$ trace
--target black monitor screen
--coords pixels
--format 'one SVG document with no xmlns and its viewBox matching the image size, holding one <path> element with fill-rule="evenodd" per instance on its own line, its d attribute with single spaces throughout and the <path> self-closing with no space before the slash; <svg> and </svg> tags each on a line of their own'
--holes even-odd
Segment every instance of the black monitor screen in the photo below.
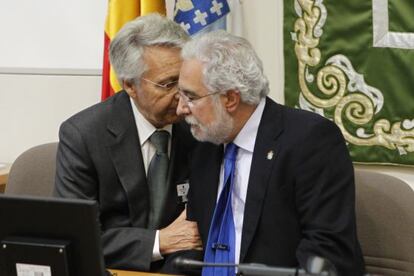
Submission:
<svg viewBox="0 0 414 276">
<path fill-rule="evenodd" d="M 77 276 L 106 275 L 101 246 L 97 204 L 95 201 L 54 198 L 10 196 L 0 195 L 0 275 L 12 276 L 17 275 L 68 276 Z"/>
</svg>

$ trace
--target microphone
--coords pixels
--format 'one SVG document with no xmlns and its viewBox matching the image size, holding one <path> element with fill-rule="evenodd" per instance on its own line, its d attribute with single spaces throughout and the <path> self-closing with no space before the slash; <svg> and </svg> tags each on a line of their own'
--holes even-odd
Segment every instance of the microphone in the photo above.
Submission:
<svg viewBox="0 0 414 276">
<path fill-rule="evenodd" d="M 337 271 L 335 267 L 332 262 L 331 262 L 327 259 L 317 256 L 310 256 L 307 261 L 306 270 L 310 273 L 316 273 L 327 272 L 329 276 L 337 276 Z"/>
<path fill-rule="evenodd" d="M 263 264 L 251 263 L 240 264 L 226 263 L 209 263 L 203 262 L 181 257 L 177 257 L 174 261 L 175 267 L 179 269 L 190 269 L 208 267 L 236 267 L 238 271 L 238 275 L 263 276 L 337 276 L 336 272 L 333 270 L 325 270 L 328 266 L 326 260 L 320 257 L 315 257 L 309 258 L 307 267 L 309 267 L 308 272 L 303 269 L 293 268 L 284 268 L 268 266 Z"/>
<path fill-rule="evenodd" d="M 201 261 L 197 261 L 192 259 L 182 257 L 178 257 L 173 261 L 175 267 L 180 269 L 197 268 L 201 268 L 205 266 L 212 266 L 223 267 L 236 266 L 235 264 L 231 265 L 232 264 L 221 264 L 205 263 Z"/>
</svg>

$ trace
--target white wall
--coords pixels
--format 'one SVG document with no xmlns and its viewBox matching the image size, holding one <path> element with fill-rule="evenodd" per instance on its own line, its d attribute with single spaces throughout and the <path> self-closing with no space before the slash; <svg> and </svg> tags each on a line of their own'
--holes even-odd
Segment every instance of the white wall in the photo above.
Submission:
<svg viewBox="0 0 414 276">
<path fill-rule="evenodd" d="M 19 154 L 31 147 L 39 144 L 58 140 L 58 128 L 62 121 L 80 110 L 100 100 L 101 70 L 104 32 L 103 28 L 105 20 L 107 1 L 97 0 L 74 0 L 70 1 L 60 0 L 16 0 L 3 2 L 0 11 L 0 28 L 3 39 L 0 45 L 0 120 L 1 124 L 0 133 L 0 162 L 13 162 Z"/>
<path fill-rule="evenodd" d="M 39 66 L 23 64 L 19 54 L 10 55 L 12 47 L 16 47 L 16 43 L 0 46 L 0 53 L 6 51 L 8 55 L 6 64 L 0 55 L 0 162 L 13 162 L 18 155 L 32 146 L 51 141 L 57 141 L 58 127 L 63 120 L 78 111 L 94 103 L 99 102 L 100 96 L 101 79 L 98 73 L 100 68 L 96 68 L 100 61 L 102 45 L 103 25 L 105 14 L 102 3 L 107 1 L 95 0 L 86 1 L 79 0 L 75 2 L 92 13 L 76 13 L 76 37 L 72 39 L 71 43 L 78 41 L 82 42 L 93 38 L 96 55 L 86 55 L 81 58 L 90 60 L 75 61 L 82 52 L 82 48 L 72 52 L 70 42 L 57 44 L 56 38 L 43 29 L 39 30 L 29 26 L 39 19 L 37 14 L 39 9 L 43 11 L 44 5 L 53 1 L 35 1 L 37 5 L 31 5 L 31 11 L 24 11 L 16 8 L 15 1 L 5 1 L 6 8 L 2 7 L 1 11 L 8 10 L 14 12 L 13 17 L 17 16 L 18 20 L 14 20 L 12 25 L 0 12 L 0 29 L 10 25 L 8 32 L 17 31 L 22 34 L 27 29 L 35 45 L 40 45 L 51 52 L 49 63 Z M 263 61 L 265 70 L 270 82 L 271 90 L 271 97 L 280 103 L 284 103 L 283 90 L 283 81 L 284 77 L 283 64 L 282 26 L 283 22 L 283 0 L 244 0 L 245 35 L 251 42 Z M 414 186 L 414 168 L 375 166 L 356 166 L 397 176 Z M 38 22 L 50 22 L 42 27 L 51 28 L 50 33 L 58 33 L 59 28 L 68 28 L 72 26 L 66 19 L 56 16 L 57 12 L 51 15 L 50 20 L 42 19 Z M 14 36 L 13 42 L 21 42 L 23 50 L 32 45 L 20 36 Z M 69 63 L 63 65 L 59 59 L 60 55 L 55 56 L 57 46 L 63 49 L 59 51 L 64 55 L 63 64 L 67 56 L 71 57 Z M 82 20 L 86 21 L 87 26 L 80 30 Z M 28 0 L 18 0 L 26 4 L 34 1 Z M 59 69 L 49 64 L 61 64 Z M 170 5 L 173 0 L 168 0 Z M 38 67 L 33 69 L 26 67 Z"/>
<path fill-rule="evenodd" d="M 265 71 L 270 83 L 270 96 L 279 103 L 284 103 L 284 96 L 283 92 L 284 82 L 284 70 L 283 47 L 283 0 L 244 0 L 243 3 L 244 9 L 245 31 L 245 35 L 255 48 L 263 62 Z"/>
<path fill-rule="evenodd" d="M 69 76 L 4 74 L 0 74 L 0 119 L 1 125 L 0 132 L 0 162 L 13 162 L 20 153 L 33 146 L 40 144 L 58 140 L 58 128 L 61 122 L 71 115 L 92 104 L 99 102 L 100 96 L 101 76 Z"/>
<path fill-rule="evenodd" d="M 100 69 L 103 49 L 101 45 L 103 38 L 103 27 L 105 19 L 107 1 L 101 0 L 25 0 L 13 0 L 11 1 L 2 1 L 0 12 L 0 27 L 2 38 L 0 45 L 0 67 L 12 69 L 30 68 L 51 69 Z"/>
</svg>

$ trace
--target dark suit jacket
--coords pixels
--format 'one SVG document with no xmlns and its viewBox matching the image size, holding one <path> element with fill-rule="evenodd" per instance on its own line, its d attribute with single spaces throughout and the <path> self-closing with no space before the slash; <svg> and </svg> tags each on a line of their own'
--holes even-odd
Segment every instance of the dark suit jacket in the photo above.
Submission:
<svg viewBox="0 0 414 276">
<path fill-rule="evenodd" d="M 364 270 L 362 256 L 356 233 L 354 204 L 355 198 L 353 166 L 341 133 L 334 123 L 316 114 L 279 105 L 267 98 L 265 108 L 259 127 L 252 160 L 245 207 L 240 256 L 240 263 L 255 262 L 274 266 L 293 267 L 297 266 L 306 267 L 308 256 L 319 255 L 332 261 L 341 275 L 362 275 Z M 190 168 L 190 190 L 188 212 L 189 218 L 197 221 L 204 245 L 206 244 L 210 223 L 216 203 L 218 182 L 223 153 L 222 147 L 207 143 L 201 143 L 194 151 Z M 274 152 L 273 158 L 269 160 L 268 155 L 269 150 Z"/>
<path fill-rule="evenodd" d="M 91 199 L 99 202 L 102 237 L 104 255 L 107 267 L 140 270 L 150 270 L 155 233 L 155 229 L 147 229 L 149 205 L 149 193 L 137 130 L 129 98 L 125 92 L 120 92 L 106 101 L 93 106 L 73 116 L 62 124 L 59 135 L 60 139 L 57 156 L 57 164 L 55 194 L 61 197 Z M 173 126 L 170 160 L 170 197 L 165 209 L 161 228 L 169 225 L 180 213 L 185 208 L 177 196 L 176 184 L 182 183 L 188 178 L 187 157 L 187 146 L 193 141 L 186 124 L 178 124 Z"/>
</svg>

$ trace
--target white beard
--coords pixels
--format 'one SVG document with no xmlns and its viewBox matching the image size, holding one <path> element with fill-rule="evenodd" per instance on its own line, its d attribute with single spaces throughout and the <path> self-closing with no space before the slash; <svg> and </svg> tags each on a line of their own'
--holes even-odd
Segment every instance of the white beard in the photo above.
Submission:
<svg viewBox="0 0 414 276">
<path fill-rule="evenodd" d="M 215 120 L 211 123 L 207 125 L 202 125 L 194 116 L 190 115 L 186 116 L 185 120 L 191 127 L 191 132 L 194 137 L 199 141 L 206 142 L 210 142 L 218 145 L 224 143 L 229 136 L 233 128 L 233 119 L 225 110 L 219 102 L 215 102 L 213 111 L 215 116 Z"/>
</svg>

